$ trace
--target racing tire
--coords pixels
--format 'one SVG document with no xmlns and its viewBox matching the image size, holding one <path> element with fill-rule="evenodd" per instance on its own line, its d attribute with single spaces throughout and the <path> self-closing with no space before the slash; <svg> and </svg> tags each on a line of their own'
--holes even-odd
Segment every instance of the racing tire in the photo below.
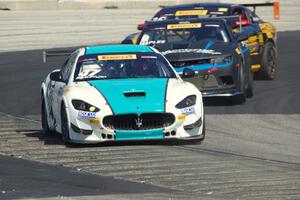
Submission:
<svg viewBox="0 0 300 200">
<path fill-rule="evenodd" d="M 244 65 L 241 65 L 240 76 L 239 74 L 240 78 L 240 85 L 241 91 L 240 89 L 240 94 L 235 96 L 231 97 L 231 103 L 235 105 L 236 104 L 241 104 L 246 102 L 247 94 L 246 95 L 247 91 L 245 81 Z"/>
<path fill-rule="evenodd" d="M 69 126 L 69 125 L 66 109 L 63 103 L 61 110 L 61 127 L 62 135 L 62 139 L 66 145 L 69 145 L 70 143 Z"/>
<path fill-rule="evenodd" d="M 262 57 L 261 68 L 256 74 L 255 72 L 255 78 L 259 80 L 273 80 L 275 79 L 277 64 L 277 52 L 275 46 L 272 42 L 267 42 L 265 45 L 265 46 Z"/>
<path fill-rule="evenodd" d="M 253 87 L 254 85 L 254 78 L 253 71 L 252 73 L 249 67 L 248 76 L 248 81 L 246 93 L 247 98 L 249 98 L 253 97 L 254 93 Z"/>
<path fill-rule="evenodd" d="M 46 109 L 45 102 L 44 98 L 42 98 L 41 114 L 41 119 L 42 129 L 44 133 L 44 134 L 49 135 L 50 135 L 54 132 L 49 128 L 48 121 L 48 117 L 46 111 L 47 113 Z"/>
</svg>

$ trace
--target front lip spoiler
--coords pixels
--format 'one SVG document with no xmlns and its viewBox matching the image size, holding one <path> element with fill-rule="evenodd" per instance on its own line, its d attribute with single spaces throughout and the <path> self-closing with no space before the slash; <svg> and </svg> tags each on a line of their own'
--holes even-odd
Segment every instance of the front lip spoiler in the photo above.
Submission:
<svg viewBox="0 0 300 200">
<path fill-rule="evenodd" d="M 227 93 L 223 93 L 217 94 L 219 93 L 214 94 L 202 92 L 202 96 L 205 97 L 228 97 L 237 96 L 241 94 L 240 92 Z"/>
</svg>

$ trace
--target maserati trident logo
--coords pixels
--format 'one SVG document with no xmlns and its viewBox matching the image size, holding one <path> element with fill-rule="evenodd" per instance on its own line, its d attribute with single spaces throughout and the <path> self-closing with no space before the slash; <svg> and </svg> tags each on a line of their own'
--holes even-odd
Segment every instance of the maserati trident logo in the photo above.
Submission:
<svg viewBox="0 0 300 200">
<path fill-rule="evenodd" d="M 139 117 L 135 120 L 136 124 L 136 125 L 138 129 L 142 127 L 143 123 L 142 125 L 142 119 L 138 116 Z"/>
</svg>

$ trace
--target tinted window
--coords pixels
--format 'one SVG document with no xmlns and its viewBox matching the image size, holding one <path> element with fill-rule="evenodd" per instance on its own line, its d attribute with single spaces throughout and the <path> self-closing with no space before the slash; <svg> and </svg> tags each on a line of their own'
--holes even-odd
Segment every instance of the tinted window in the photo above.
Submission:
<svg viewBox="0 0 300 200">
<path fill-rule="evenodd" d="M 134 53 L 125 53 L 113 54 L 98 54 L 86 55 L 79 57 L 76 67 L 75 75 L 74 77 L 75 81 L 87 80 L 104 79 L 113 79 L 136 78 L 177 78 L 172 68 L 168 63 L 161 55 L 154 53 Z"/>
<path fill-rule="evenodd" d="M 195 25 L 199 24 L 200 28 L 170 28 L 170 24 L 167 25 L 167 27 L 150 27 L 143 31 L 142 35 L 140 37 L 139 44 L 146 45 L 153 45 L 155 46 L 165 44 L 170 44 L 179 42 L 184 43 L 191 43 L 196 44 L 202 40 L 206 40 L 208 39 L 217 41 L 228 42 L 229 40 L 227 33 L 219 24 L 208 24 L 194 23 Z M 190 24 L 186 24 L 187 26 Z"/>
</svg>

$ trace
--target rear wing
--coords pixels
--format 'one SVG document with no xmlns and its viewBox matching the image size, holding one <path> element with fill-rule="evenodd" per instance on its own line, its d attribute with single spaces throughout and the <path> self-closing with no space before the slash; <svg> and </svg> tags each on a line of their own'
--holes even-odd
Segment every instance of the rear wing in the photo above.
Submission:
<svg viewBox="0 0 300 200">
<path fill-rule="evenodd" d="M 256 3 L 244 4 L 240 4 L 246 7 L 252 7 L 253 9 L 254 14 L 256 11 L 256 7 L 265 7 L 274 6 L 274 3 L 273 2 L 270 2 L 266 3 Z"/>
<path fill-rule="evenodd" d="M 44 50 L 42 53 L 43 64 L 44 63 L 48 62 L 47 61 L 47 58 L 50 57 L 63 57 L 63 56 L 65 57 L 71 55 L 71 53 L 74 51 L 70 50 L 56 50 L 48 51 Z"/>
<path fill-rule="evenodd" d="M 256 7 L 267 7 L 270 6 L 268 7 L 272 6 L 273 7 L 274 15 L 274 19 L 277 19 L 277 21 L 280 17 L 280 6 L 278 1 L 274 1 L 276 2 L 261 3 L 245 4 L 240 4 L 247 7 L 251 7 L 253 8 L 253 12 L 256 13 Z"/>
</svg>

